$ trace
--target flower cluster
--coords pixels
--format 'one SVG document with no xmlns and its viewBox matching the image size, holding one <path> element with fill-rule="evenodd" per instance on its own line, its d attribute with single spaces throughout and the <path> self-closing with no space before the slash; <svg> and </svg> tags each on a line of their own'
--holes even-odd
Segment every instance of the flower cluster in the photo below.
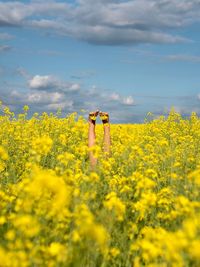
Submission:
<svg viewBox="0 0 200 267">
<path fill-rule="evenodd" d="M 109 158 L 105 157 L 102 147 L 103 141 L 103 130 L 101 125 L 96 125 L 96 134 L 97 138 L 95 147 L 88 149 L 88 126 L 84 118 L 74 113 L 62 118 L 56 115 L 44 113 L 40 115 L 36 113 L 29 119 L 27 119 L 28 106 L 24 106 L 23 113 L 17 116 L 7 108 L 2 108 L 3 113 L 0 117 L 0 228 L 1 235 L 0 246 L 0 265 L 5 267 L 52 266 L 71 266 L 75 267 L 86 266 L 200 266 L 200 149 L 200 120 L 194 112 L 190 118 L 184 119 L 172 110 L 168 116 L 156 118 L 143 124 L 121 125 L 111 124 L 111 154 Z M 91 171 L 88 154 L 92 151 L 98 160 L 95 171 Z"/>
</svg>

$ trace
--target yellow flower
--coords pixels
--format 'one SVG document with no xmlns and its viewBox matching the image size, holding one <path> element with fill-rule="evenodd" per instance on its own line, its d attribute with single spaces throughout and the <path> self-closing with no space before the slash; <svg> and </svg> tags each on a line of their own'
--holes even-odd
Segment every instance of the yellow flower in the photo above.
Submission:
<svg viewBox="0 0 200 267">
<path fill-rule="evenodd" d="M 120 254 L 120 250 L 118 248 L 114 247 L 110 249 L 110 253 L 113 258 L 115 258 Z"/>
<path fill-rule="evenodd" d="M 32 143 L 32 147 L 33 151 L 35 151 L 37 153 L 44 155 L 48 154 L 52 147 L 53 142 L 51 138 L 48 136 L 41 136 L 43 137 L 36 138 Z"/>
<path fill-rule="evenodd" d="M 57 256 L 63 248 L 63 247 L 60 243 L 56 242 L 54 242 L 50 244 L 49 251 L 52 256 Z"/>
<path fill-rule="evenodd" d="M 125 213 L 126 207 L 124 203 L 118 198 L 115 192 L 113 192 L 109 193 L 106 197 L 106 200 L 103 202 L 105 207 L 109 210 L 114 210 L 116 214 L 117 218 L 117 220 L 122 221 L 123 221 Z"/>
<path fill-rule="evenodd" d="M 89 148 L 88 149 L 89 152 L 91 152 L 94 158 L 98 158 L 100 154 L 101 150 L 100 146 L 96 145 L 93 146 Z"/>
<path fill-rule="evenodd" d="M 9 156 L 8 158 L 8 154 L 2 145 L 1 147 L 0 145 L 0 159 L 4 160 L 4 161 L 8 160 Z"/>
<path fill-rule="evenodd" d="M 52 242 L 54 243 L 51 243 L 48 249 L 49 252 L 51 256 L 56 257 L 57 261 L 60 262 L 65 262 L 67 258 L 67 249 L 65 245 L 64 247 L 64 245 L 57 242 Z"/>
<path fill-rule="evenodd" d="M 29 106 L 27 105 L 26 104 L 23 108 L 23 109 L 26 113 L 29 109 Z"/>
<path fill-rule="evenodd" d="M 93 172 L 91 172 L 90 175 L 90 181 L 93 182 L 98 182 L 99 181 L 99 177 L 97 173 Z"/>
<path fill-rule="evenodd" d="M 75 242 L 79 240 L 79 236 L 91 239 L 96 242 L 97 246 L 98 245 L 102 252 L 105 252 L 107 248 L 109 237 L 109 236 L 105 228 L 101 225 L 95 222 L 93 214 L 90 212 L 87 206 L 83 204 L 84 205 L 77 206 L 75 215 L 76 219 L 75 222 L 77 226 L 77 233 L 75 230 L 75 236 L 72 236 L 75 238 Z"/>
<path fill-rule="evenodd" d="M 65 215 L 63 213 L 59 213 L 60 210 L 64 210 L 69 205 L 71 197 L 71 188 L 65 184 L 65 183 L 62 177 L 57 176 L 54 171 L 50 170 L 44 170 L 39 168 L 35 168 L 37 169 L 32 173 L 33 177 L 31 181 L 27 184 L 26 189 L 27 194 L 28 194 L 26 198 L 27 200 L 27 204 L 32 203 L 32 201 L 39 201 L 38 205 L 44 206 L 43 207 L 43 212 L 46 208 L 46 212 L 48 209 L 48 214 L 49 216 L 53 216 L 57 215 L 58 219 L 61 216 Z"/>
<path fill-rule="evenodd" d="M 78 243 L 81 239 L 81 238 L 77 230 L 75 230 L 74 232 L 73 230 L 72 237 L 72 241 L 76 243 L 77 241 Z"/>
<path fill-rule="evenodd" d="M 0 219 L 0 225 L 2 225 L 6 222 L 6 218 L 3 216 L 1 216 Z"/>
<path fill-rule="evenodd" d="M 29 215 L 22 215 L 17 217 L 16 217 L 13 222 L 14 227 L 15 225 L 16 230 L 21 232 L 23 234 L 28 237 L 33 237 L 35 236 L 39 233 L 40 229 L 39 222 L 38 224 L 37 219 Z"/>
<path fill-rule="evenodd" d="M 199 252 L 200 248 L 200 240 L 193 240 L 189 245 L 189 252 L 191 259 L 197 261 L 199 264 L 200 262 L 200 256 Z"/>
<path fill-rule="evenodd" d="M 5 235 L 6 239 L 12 241 L 15 239 L 16 235 L 15 231 L 13 230 L 9 230 Z"/>
</svg>

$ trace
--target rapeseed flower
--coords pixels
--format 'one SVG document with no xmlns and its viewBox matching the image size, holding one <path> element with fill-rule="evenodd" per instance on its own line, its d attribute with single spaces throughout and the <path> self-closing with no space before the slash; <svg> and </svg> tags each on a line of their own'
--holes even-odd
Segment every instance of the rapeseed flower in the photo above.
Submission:
<svg viewBox="0 0 200 267">
<path fill-rule="evenodd" d="M 15 115 L 9 108 L 0 104 L 3 115 L 0 116 L 0 224 L 1 228 L 0 255 L 1 262 L 7 267 L 50 266 L 132 266 L 136 267 L 143 266 L 199 266 L 200 214 L 200 151 L 199 147 L 200 133 L 200 120 L 195 112 L 183 120 L 179 114 L 172 110 L 168 116 L 147 119 L 144 124 L 111 124 L 112 153 L 109 157 L 103 154 L 102 125 L 96 125 L 96 145 L 88 150 L 88 126 L 87 121 L 76 113 L 68 114 L 61 119 L 60 109 L 56 114 L 50 113 L 34 114 L 31 119 L 27 118 L 28 107 L 25 106 L 22 114 Z M 89 153 L 93 153 L 98 160 L 97 168 L 91 172 L 89 164 Z"/>
</svg>

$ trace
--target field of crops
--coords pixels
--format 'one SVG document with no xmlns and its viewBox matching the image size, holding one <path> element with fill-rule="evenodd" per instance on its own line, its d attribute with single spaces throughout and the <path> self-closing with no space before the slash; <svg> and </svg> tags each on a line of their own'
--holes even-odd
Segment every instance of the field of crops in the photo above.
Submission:
<svg viewBox="0 0 200 267">
<path fill-rule="evenodd" d="M 111 156 L 107 159 L 102 151 L 103 129 L 101 124 L 96 126 L 97 134 L 96 138 L 97 142 L 92 152 L 98 159 L 96 171 L 90 171 L 88 156 L 88 123 L 82 118 L 74 113 L 62 118 L 54 114 L 34 114 L 31 119 L 26 119 L 28 107 L 25 107 L 23 113 L 16 116 L 5 107 L 4 114 L 0 119 L 0 267 L 46 266 L 50 267 L 59 266 L 75 267 L 150 266 L 174 267 L 185 266 L 200 266 L 200 119 L 193 113 L 189 119 L 184 119 L 172 110 L 168 117 L 162 117 L 140 124 L 121 125 L 111 124 Z"/>
</svg>

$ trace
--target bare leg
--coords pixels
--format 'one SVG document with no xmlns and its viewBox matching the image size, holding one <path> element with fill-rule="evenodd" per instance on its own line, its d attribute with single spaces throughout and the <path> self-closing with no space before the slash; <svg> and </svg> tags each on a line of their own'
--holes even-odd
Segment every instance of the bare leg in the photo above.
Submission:
<svg viewBox="0 0 200 267">
<path fill-rule="evenodd" d="M 97 116 L 99 112 L 97 111 L 93 112 L 90 112 L 88 120 L 89 125 L 88 138 L 88 147 L 90 148 L 94 146 L 95 144 L 95 137 L 96 137 L 95 133 L 96 117 Z M 94 169 L 97 163 L 97 158 L 95 158 L 92 151 L 90 151 L 89 154 L 90 165 L 92 169 Z"/>
<path fill-rule="evenodd" d="M 110 156 L 110 148 L 111 142 L 110 131 L 109 114 L 105 112 L 100 112 L 100 117 L 102 121 L 104 130 L 104 138 L 103 143 L 104 151 L 106 155 L 106 156 Z"/>
</svg>

